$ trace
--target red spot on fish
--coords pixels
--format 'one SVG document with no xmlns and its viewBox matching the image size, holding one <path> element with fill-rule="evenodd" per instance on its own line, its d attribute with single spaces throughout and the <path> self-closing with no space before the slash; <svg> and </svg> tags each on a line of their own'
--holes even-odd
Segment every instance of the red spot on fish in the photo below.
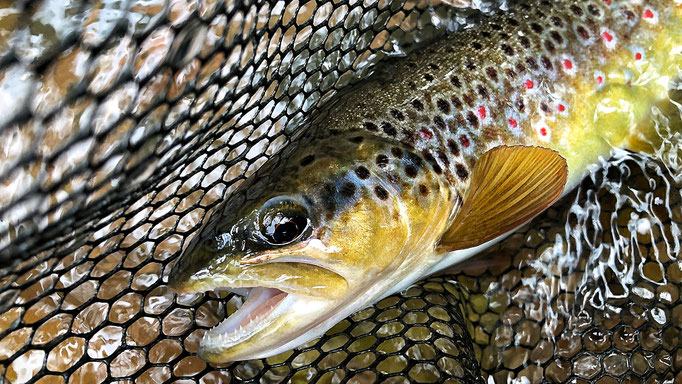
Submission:
<svg viewBox="0 0 682 384">
<path fill-rule="evenodd" d="M 421 128 L 420 132 L 421 136 L 426 137 L 424 138 L 430 139 L 434 136 L 433 135 L 430 131 L 425 128 Z"/>
<path fill-rule="evenodd" d="M 478 109 L 478 114 L 481 119 L 485 119 L 487 114 L 486 112 L 486 108 L 484 106 L 480 106 Z"/>
<path fill-rule="evenodd" d="M 558 106 L 558 110 L 559 112 L 563 112 L 567 109 L 566 108 L 563 104 L 559 104 Z"/>
<path fill-rule="evenodd" d="M 613 36 L 608 32 L 604 31 L 602 34 L 602 36 L 607 42 L 611 42 L 613 40 Z"/>
<path fill-rule="evenodd" d="M 643 17 L 649 19 L 654 18 L 654 14 L 653 13 L 650 9 L 646 9 L 644 12 Z"/>
<path fill-rule="evenodd" d="M 545 129 L 544 127 L 540 129 L 540 134 L 543 136 L 547 136 L 547 132 L 548 134 L 546 127 Z"/>
<path fill-rule="evenodd" d="M 565 69 L 569 70 L 573 68 L 573 65 L 571 61 L 569 60 L 564 60 L 563 65 Z"/>
<path fill-rule="evenodd" d="M 530 89 L 534 88 L 534 82 L 531 80 L 527 80 L 524 85 L 528 89 Z"/>
<path fill-rule="evenodd" d="M 596 80 L 599 85 L 601 85 L 603 82 L 603 77 L 601 76 L 597 76 Z"/>
<path fill-rule="evenodd" d="M 462 135 L 459 139 L 462 146 L 465 147 L 465 148 L 470 146 L 470 142 L 468 138 L 466 136 Z"/>
<path fill-rule="evenodd" d="M 509 118 L 508 120 L 508 124 L 513 128 L 517 128 L 518 124 L 516 120 L 512 118 Z"/>
<path fill-rule="evenodd" d="M 642 58 L 642 54 L 638 52 L 635 55 L 635 60 L 641 60 Z"/>
<path fill-rule="evenodd" d="M 612 4 L 611 3 L 611 0 L 604 0 L 604 3 L 608 5 Z"/>
</svg>

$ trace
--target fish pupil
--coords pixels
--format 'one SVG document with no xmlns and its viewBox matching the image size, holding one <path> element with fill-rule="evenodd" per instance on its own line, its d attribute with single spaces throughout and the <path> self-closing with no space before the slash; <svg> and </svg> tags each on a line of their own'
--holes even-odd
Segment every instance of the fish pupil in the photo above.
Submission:
<svg viewBox="0 0 682 384">
<path fill-rule="evenodd" d="M 308 224 L 308 220 L 303 216 L 295 213 L 284 216 L 280 214 L 275 217 L 265 230 L 265 236 L 271 244 L 281 245 L 287 244 L 299 238 Z"/>
</svg>

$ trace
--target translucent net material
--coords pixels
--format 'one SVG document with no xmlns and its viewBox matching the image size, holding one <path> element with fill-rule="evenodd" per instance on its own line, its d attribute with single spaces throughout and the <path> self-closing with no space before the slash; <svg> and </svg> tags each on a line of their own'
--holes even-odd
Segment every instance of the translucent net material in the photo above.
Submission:
<svg viewBox="0 0 682 384">
<path fill-rule="evenodd" d="M 202 334 L 234 310 L 238 298 L 175 294 L 164 283 L 168 269 L 214 206 L 281 147 L 315 109 L 343 88 L 366 77 L 383 57 L 405 53 L 416 43 L 475 22 L 477 13 L 457 7 L 469 5 L 488 11 L 502 4 L 435 1 L 263 1 L 259 2 L 102 0 L 89 3 L 49 0 L 23 3 L 1 2 L 0 29 L 0 243 L 0 333 L 0 377 L 9 382 L 95 382 L 111 380 L 202 382 L 480 382 L 491 377 L 498 382 L 514 381 L 655 382 L 679 380 L 682 369 L 679 240 L 681 223 L 680 186 L 652 159 L 620 154 L 579 191 L 495 248 L 457 270 L 429 280 L 342 321 L 319 340 L 270 359 L 211 367 L 194 356 Z"/>
</svg>

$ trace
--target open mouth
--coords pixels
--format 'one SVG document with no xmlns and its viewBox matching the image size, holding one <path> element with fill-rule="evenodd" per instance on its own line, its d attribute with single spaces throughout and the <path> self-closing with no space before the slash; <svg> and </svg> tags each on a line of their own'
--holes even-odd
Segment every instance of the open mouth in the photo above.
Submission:
<svg viewBox="0 0 682 384">
<path fill-rule="evenodd" d="M 201 348 L 224 348 L 242 342 L 270 324 L 277 318 L 276 313 L 282 307 L 285 302 L 290 301 L 291 294 L 285 292 L 275 288 L 258 287 L 242 289 L 234 293 L 247 297 L 239 309 L 216 326 L 205 333 L 200 343 Z"/>
</svg>

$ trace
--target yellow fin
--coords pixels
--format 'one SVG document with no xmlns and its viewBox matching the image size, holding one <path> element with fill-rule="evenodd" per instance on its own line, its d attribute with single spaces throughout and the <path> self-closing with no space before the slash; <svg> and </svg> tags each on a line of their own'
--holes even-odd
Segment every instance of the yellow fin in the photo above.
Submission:
<svg viewBox="0 0 682 384">
<path fill-rule="evenodd" d="M 550 206 L 561 196 L 567 180 L 568 170 L 566 160 L 555 151 L 546 148 L 525 146 L 500 146 L 487 151 L 476 163 L 472 173 L 470 186 L 463 200 L 463 204 L 455 216 L 452 225 L 445 233 L 437 246 L 437 250 L 443 252 L 469 248 L 485 243 L 525 223 Z"/>
</svg>

